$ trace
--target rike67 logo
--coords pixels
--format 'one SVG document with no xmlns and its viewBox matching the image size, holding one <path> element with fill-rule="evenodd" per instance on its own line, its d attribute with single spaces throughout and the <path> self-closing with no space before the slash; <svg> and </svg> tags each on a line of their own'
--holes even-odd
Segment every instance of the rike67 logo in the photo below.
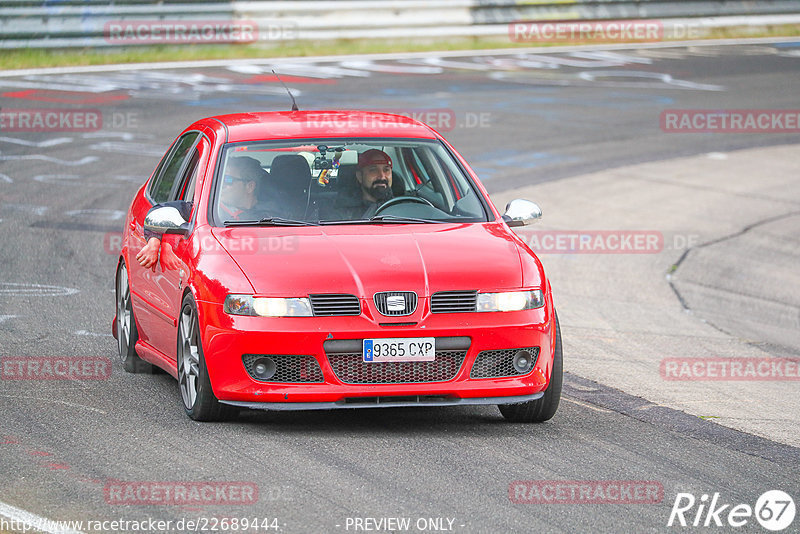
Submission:
<svg viewBox="0 0 800 534">
<path fill-rule="evenodd" d="M 666 526 L 695 527 L 731 527 L 736 528 L 746 526 L 754 516 L 758 523 L 765 529 L 776 532 L 785 530 L 793 523 L 796 512 L 795 503 L 790 495 L 780 490 L 771 490 L 762 494 L 756 501 L 754 507 L 744 503 L 738 504 L 725 503 L 720 497 L 720 493 L 716 492 L 711 497 L 704 493 L 698 500 L 692 493 L 677 493 L 668 521 Z"/>
</svg>

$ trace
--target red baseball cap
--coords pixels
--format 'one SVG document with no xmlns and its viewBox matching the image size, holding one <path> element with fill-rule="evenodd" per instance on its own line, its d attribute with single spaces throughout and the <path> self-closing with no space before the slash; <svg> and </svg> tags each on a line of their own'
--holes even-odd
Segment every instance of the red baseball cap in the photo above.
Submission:
<svg viewBox="0 0 800 534">
<path fill-rule="evenodd" d="M 387 165 L 392 166 L 392 159 L 384 152 L 377 149 L 370 149 L 360 154 L 359 154 L 357 167 L 360 168 L 370 165 Z"/>
</svg>

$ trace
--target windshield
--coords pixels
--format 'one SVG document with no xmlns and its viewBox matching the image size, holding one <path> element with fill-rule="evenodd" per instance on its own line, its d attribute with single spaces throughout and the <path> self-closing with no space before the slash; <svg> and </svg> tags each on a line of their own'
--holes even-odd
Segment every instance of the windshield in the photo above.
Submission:
<svg viewBox="0 0 800 534">
<path fill-rule="evenodd" d="M 213 219 L 220 225 L 239 225 L 254 224 L 269 225 L 405 223 L 477 222 L 488 220 L 477 190 L 441 142 L 428 140 L 342 139 L 321 139 L 283 142 L 265 141 L 232 144 L 225 147 L 210 207 L 213 211 Z"/>
</svg>

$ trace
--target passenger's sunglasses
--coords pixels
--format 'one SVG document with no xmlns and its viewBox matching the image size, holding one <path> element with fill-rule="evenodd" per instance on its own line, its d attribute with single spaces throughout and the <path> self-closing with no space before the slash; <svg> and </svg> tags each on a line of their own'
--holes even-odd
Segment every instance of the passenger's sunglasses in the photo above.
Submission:
<svg viewBox="0 0 800 534">
<path fill-rule="evenodd" d="M 241 178 L 226 174 L 223 178 L 223 185 L 232 185 L 234 182 L 239 181 L 243 181 L 241 182 L 248 181 L 243 178 Z"/>
</svg>

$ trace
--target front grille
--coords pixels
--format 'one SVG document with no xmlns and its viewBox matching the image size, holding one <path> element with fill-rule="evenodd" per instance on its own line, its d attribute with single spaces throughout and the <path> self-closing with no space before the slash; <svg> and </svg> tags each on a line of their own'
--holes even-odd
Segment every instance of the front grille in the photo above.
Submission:
<svg viewBox="0 0 800 534">
<path fill-rule="evenodd" d="M 466 356 L 466 350 L 436 350 L 435 355 L 435 361 L 423 362 L 364 362 L 362 352 L 327 354 L 328 360 L 338 379 L 345 383 L 352 384 L 376 384 L 442 382 L 452 380 L 458 372 Z"/>
<path fill-rule="evenodd" d="M 523 350 L 527 351 L 531 354 L 533 362 L 530 369 L 532 369 L 538 359 L 540 347 L 530 347 L 526 348 L 517 348 L 511 349 L 483 351 L 478 354 L 470 372 L 470 378 L 474 379 L 479 378 L 491 378 L 520 376 L 529 372 L 524 373 L 520 373 L 513 367 L 513 360 L 514 356 L 518 351 Z"/>
<path fill-rule="evenodd" d="M 449 313 L 472 312 L 477 311 L 477 291 L 444 291 L 435 293 L 431 297 L 431 313 Z"/>
<path fill-rule="evenodd" d="M 313 356 L 299 355 L 245 354 L 242 358 L 245 368 L 250 376 L 256 380 L 264 382 L 293 383 L 319 383 L 323 382 L 323 375 L 318 362 Z M 258 359 L 263 357 L 270 358 L 276 363 L 276 372 L 272 377 L 266 380 L 256 377 L 253 371 L 254 362 Z"/>
<path fill-rule="evenodd" d="M 314 294 L 309 296 L 311 300 L 312 310 L 315 316 L 347 316 L 360 315 L 361 312 L 359 299 L 356 296 L 348 294 Z"/>
<path fill-rule="evenodd" d="M 416 310 L 418 299 L 416 293 L 407 291 L 387 291 L 374 294 L 374 302 L 379 312 L 385 316 L 397 316 L 410 315 Z"/>
</svg>

